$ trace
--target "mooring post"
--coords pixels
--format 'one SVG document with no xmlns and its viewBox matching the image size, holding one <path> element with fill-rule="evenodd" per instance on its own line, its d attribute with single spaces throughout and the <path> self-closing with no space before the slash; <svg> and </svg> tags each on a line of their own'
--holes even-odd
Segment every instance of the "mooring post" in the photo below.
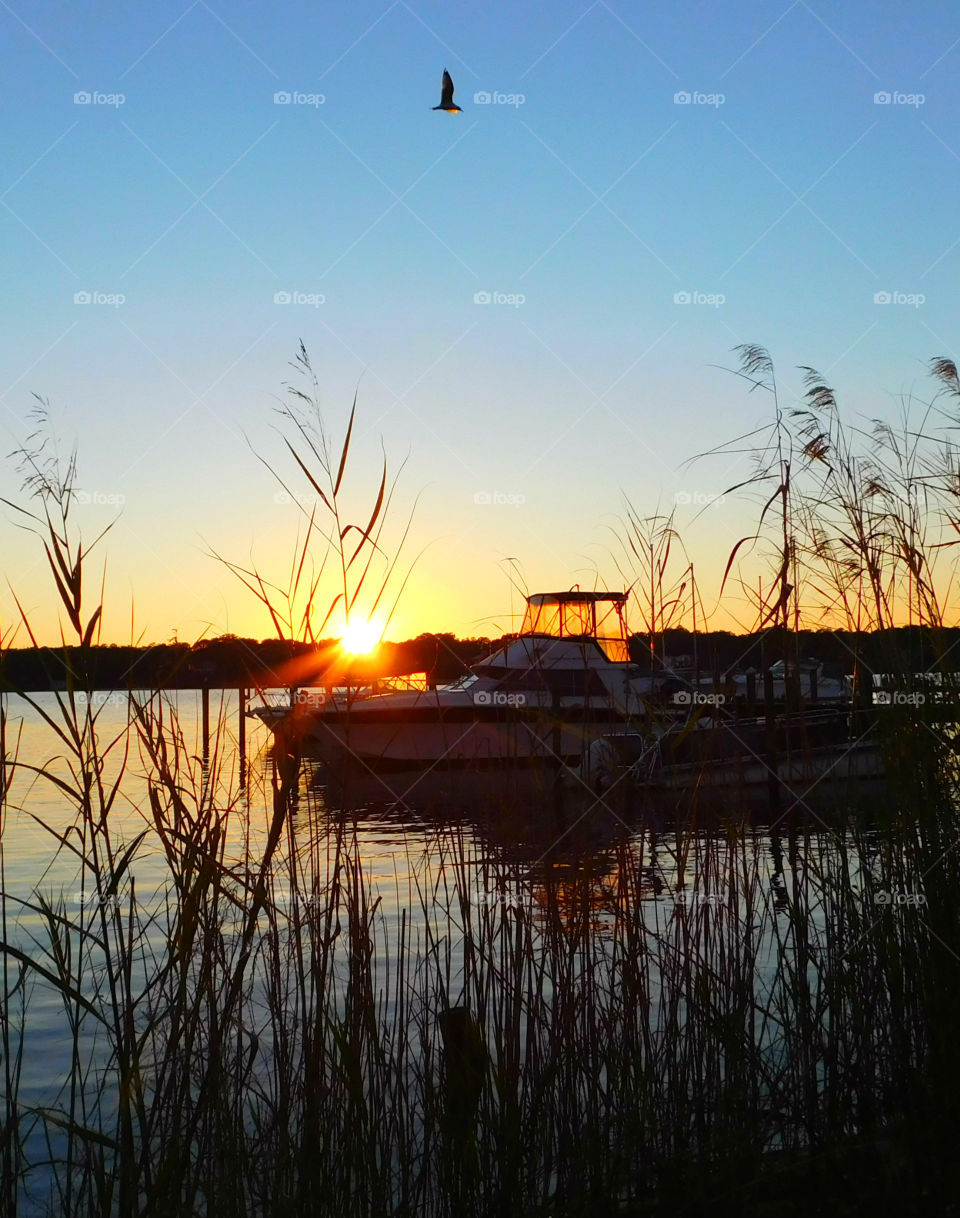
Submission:
<svg viewBox="0 0 960 1218">
<path fill-rule="evenodd" d="M 766 713 L 768 720 L 773 718 L 774 712 L 774 674 L 769 666 L 763 670 L 763 682 L 765 706 Z"/>
<path fill-rule="evenodd" d="M 201 691 L 202 725 L 201 729 L 202 741 L 202 752 L 205 761 L 209 754 L 209 684 L 205 677 L 202 682 Z"/>
<path fill-rule="evenodd" d="M 241 776 L 245 773 L 246 757 L 246 729 L 245 724 L 247 700 L 247 690 L 245 686 L 241 686 L 238 690 L 238 739 L 239 761 Z"/>
<path fill-rule="evenodd" d="M 777 772 L 779 757 L 779 750 L 777 746 L 777 735 L 776 712 L 774 696 L 774 675 L 769 665 L 765 665 L 763 673 L 764 694 L 766 718 L 766 763 L 768 771 L 768 788 L 771 810 L 778 810 L 780 785 Z M 787 692 L 785 672 L 784 691 L 785 700 Z"/>
<path fill-rule="evenodd" d="M 802 675 L 798 665 L 790 675 L 789 690 L 788 709 L 792 711 L 798 711 L 802 701 Z"/>
<path fill-rule="evenodd" d="M 809 699 L 811 704 L 816 704 L 818 697 L 818 672 L 815 666 L 810 669 L 809 676 Z"/>
</svg>

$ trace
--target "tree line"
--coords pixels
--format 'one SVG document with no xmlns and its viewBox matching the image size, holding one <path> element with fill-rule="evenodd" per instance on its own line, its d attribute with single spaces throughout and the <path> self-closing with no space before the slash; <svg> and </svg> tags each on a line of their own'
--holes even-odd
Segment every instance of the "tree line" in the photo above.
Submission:
<svg viewBox="0 0 960 1218">
<path fill-rule="evenodd" d="M 112 645 L 57 648 L 9 648 L 0 655 L 0 689 L 32 691 L 63 687 L 71 673 L 74 687 L 96 689 L 224 688 L 360 683 L 376 679 L 422 672 L 435 684 L 455 679 L 497 645 L 488 638 L 461 639 L 450 633 L 425 634 L 402 642 L 383 642 L 373 655 L 346 657 L 333 638 L 314 645 L 272 638 L 260 641 L 229 634 L 191 644 L 178 642 L 138 646 Z M 695 668 L 703 674 L 741 672 L 750 667 L 760 670 L 785 656 L 822 662 L 824 676 L 838 677 L 852 671 L 856 662 L 872 671 L 956 670 L 960 652 L 960 628 L 932 630 L 914 625 L 871 634 L 846 631 L 767 631 L 745 636 L 722 631 L 696 633 L 681 628 L 667 630 L 657 640 L 652 654 L 648 636 L 634 635 L 630 640 L 631 659 L 644 672 Z"/>
</svg>

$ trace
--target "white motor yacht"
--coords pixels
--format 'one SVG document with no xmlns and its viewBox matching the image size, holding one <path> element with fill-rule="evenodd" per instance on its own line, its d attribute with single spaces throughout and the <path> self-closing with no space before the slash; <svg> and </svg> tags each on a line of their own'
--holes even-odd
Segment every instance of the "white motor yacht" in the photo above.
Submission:
<svg viewBox="0 0 960 1218">
<path fill-rule="evenodd" d="M 572 591 L 529 595 L 520 634 L 505 641 L 454 683 L 425 690 L 391 693 L 351 699 L 341 691 L 297 690 L 292 707 L 283 715 L 265 709 L 260 717 L 298 751 L 335 766 L 349 756 L 373 770 L 419 766 L 479 766 L 538 761 L 578 765 L 594 740 L 639 734 L 651 682 L 629 660 L 625 607 L 628 593 Z"/>
</svg>

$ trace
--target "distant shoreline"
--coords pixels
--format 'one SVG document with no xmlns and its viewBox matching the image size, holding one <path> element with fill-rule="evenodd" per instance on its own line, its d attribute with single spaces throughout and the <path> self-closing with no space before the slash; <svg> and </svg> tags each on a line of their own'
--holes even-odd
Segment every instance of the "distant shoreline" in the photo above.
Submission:
<svg viewBox="0 0 960 1218">
<path fill-rule="evenodd" d="M 359 683 L 422 671 L 437 683 L 454 680 L 492 648 L 489 638 L 459 639 L 451 634 L 425 634 L 400 643 L 384 642 L 370 657 L 343 655 L 336 640 L 324 640 L 316 646 L 273 639 L 259 641 L 228 635 L 198 642 L 131 646 L 8 648 L 0 654 L 0 692 L 42 692 L 63 687 L 71 668 L 74 688 L 96 690 L 288 687 L 298 685 Z M 949 656 L 951 669 L 960 664 L 960 626 L 935 633 L 923 627 L 899 627 L 881 634 L 840 631 L 803 631 L 780 638 L 775 630 L 740 636 L 725 631 L 697 633 L 672 628 L 657 638 L 655 667 L 694 666 L 705 676 L 758 667 L 782 657 L 787 641 L 792 655 L 822 662 L 825 676 L 838 677 L 850 672 L 856 659 L 868 669 L 892 671 L 891 656 L 899 656 L 905 671 L 943 670 L 937 658 Z M 643 669 L 651 670 L 650 638 L 635 633 L 630 640 L 631 659 Z"/>
</svg>

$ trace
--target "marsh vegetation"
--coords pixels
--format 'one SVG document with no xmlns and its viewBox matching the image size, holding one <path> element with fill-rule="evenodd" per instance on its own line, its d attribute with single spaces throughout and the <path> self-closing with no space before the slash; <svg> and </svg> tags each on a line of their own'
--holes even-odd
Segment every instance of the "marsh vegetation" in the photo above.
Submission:
<svg viewBox="0 0 960 1218">
<path fill-rule="evenodd" d="M 76 466 L 42 446 L 21 454 L 26 502 L 9 505 L 37 534 L 64 617 L 65 691 L 38 696 L 6 691 L 0 703 L 0 1005 L 0 1211 L 71 1215 L 506 1215 L 947 1212 L 956 1207 L 955 1131 L 960 1125 L 960 848 L 953 727 L 942 702 L 891 707 L 884 734 L 890 788 L 866 807 L 812 790 L 772 815 L 733 790 L 716 805 L 695 788 L 655 804 L 550 787 L 482 789 L 476 816 L 453 797 L 430 809 L 402 795 L 373 804 L 334 803 L 307 771 L 263 757 L 240 784 L 229 720 L 222 714 L 205 754 L 164 695 L 131 690 L 123 717 L 99 702 L 69 657 L 96 640 L 103 601 L 89 599 L 94 551 L 79 535 L 71 512 Z M 730 555 L 729 586 L 751 545 L 769 565 L 755 593 L 756 623 L 787 641 L 802 622 L 887 633 L 906 618 L 937 636 L 950 620 L 960 512 L 957 368 L 936 360 L 938 395 L 899 428 L 850 429 L 824 381 L 809 371 L 807 399 L 792 413 L 782 408 L 768 355 L 748 347 L 739 371 L 775 402 L 771 432 L 755 438 L 758 530 Z M 313 417 L 315 382 L 303 351 L 307 414 L 288 414 L 294 472 L 313 493 L 286 582 L 234 565 L 284 638 L 319 639 L 334 614 L 389 612 L 407 577 L 398 564 L 408 523 L 389 540 L 392 485 L 384 466 L 362 511 L 343 506 L 353 417 L 336 452 Z M 640 563 L 651 634 L 668 621 L 672 524 L 629 518 L 624 561 Z M 45 836 L 51 869 L 21 893 L 16 840 L 28 823 Z M 31 1024 L 40 1006 L 57 1073 L 43 1097 L 23 1080 L 36 1070 Z M 51 751 L 45 759 L 22 747 L 24 719 L 41 725 Z M 388 832 L 393 873 L 370 867 L 371 841 Z M 884 663 L 909 686 L 912 660 L 891 650 Z M 945 651 L 937 659 L 950 695 L 953 670 Z"/>
</svg>

